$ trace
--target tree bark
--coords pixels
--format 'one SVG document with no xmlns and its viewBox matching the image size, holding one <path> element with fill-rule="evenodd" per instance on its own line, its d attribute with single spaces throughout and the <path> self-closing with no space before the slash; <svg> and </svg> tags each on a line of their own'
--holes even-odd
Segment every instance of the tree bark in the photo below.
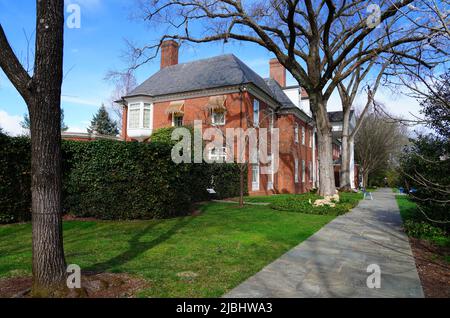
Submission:
<svg viewBox="0 0 450 318">
<path fill-rule="evenodd" d="M 351 138 L 349 137 L 350 131 L 349 127 L 351 107 L 343 107 L 344 111 L 342 138 L 342 146 L 340 178 L 340 187 L 342 191 L 351 191 L 350 166 L 350 156 L 351 158 L 350 149 Z"/>
<path fill-rule="evenodd" d="M 319 195 L 324 196 L 331 196 L 336 194 L 332 152 L 332 128 L 329 121 L 326 102 L 320 95 L 320 93 L 309 93 L 311 105 L 311 108 L 315 117 L 317 128 L 318 155 L 319 159 Z"/>
<path fill-rule="evenodd" d="M 32 220 L 32 263 L 33 281 L 32 294 L 38 296 L 48 296 L 57 295 L 60 290 L 65 287 L 66 267 L 63 247 L 61 194 L 62 190 L 61 159 L 61 111 L 60 106 L 63 69 L 64 0 L 37 0 L 35 57 L 33 78 L 30 76 L 20 63 L 13 51 L 0 24 L 0 66 L 4 71 L 8 78 L 24 99 L 27 104 L 30 116 L 31 140 L 32 147 L 31 162 Z"/>
<path fill-rule="evenodd" d="M 62 215 L 61 196 L 62 181 L 61 172 L 61 113 L 60 106 L 63 71 L 63 40 L 64 18 L 64 0 L 37 0 L 37 11 L 35 71 L 33 78 L 33 96 L 28 104 L 31 124 L 32 162 L 31 173 L 32 183 L 31 188 L 32 196 L 33 280 L 33 294 L 41 296 L 52 295 L 64 286 L 66 274 L 66 267 L 63 246 L 61 213 Z"/>
</svg>

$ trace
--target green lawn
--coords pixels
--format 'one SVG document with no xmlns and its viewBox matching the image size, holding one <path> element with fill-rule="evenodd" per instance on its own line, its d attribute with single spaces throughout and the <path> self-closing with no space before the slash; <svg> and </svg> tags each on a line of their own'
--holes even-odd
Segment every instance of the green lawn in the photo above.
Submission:
<svg viewBox="0 0 450 318">
<path fill-rule="evenodd" d="M 78 264 L 85 270 L 116 272 L 125 272 L 145 278 L 151 286 L 139 295 L 145 297 L 219 297 L 287 251 L 310 236 L 335 217 L 327 215 L 315 215 L 273 210 L 271 207 L 249 206 L 239 210 L 236 205 L 211 203 L 203 206 L 203 213 L 199 216 L 156 221 L 102 222 L 87 222 L 73 221 L 64 223 L 64 238 L 66 257 L 69 264 Z M 16 225 L 0 226 L 0 278 L 5 277 L 31 275 L 31 224 Z M 185 272 L 193 272 L 199 276 L 189 279 L 176 275 Z"/>
<path fill-rule="evenodd" d="M 412 202 L 407 195 L 396 195 L 396 198 L 400 211 L 404 223 L 405 231 L 409 236 L 430 241 L 441 246 L 450 246 L 450 237 L 444 233 L 441 229 L 425 221 L 427 220 L 424 217 L 417 208 L 416 203 Z"/>
</svg>

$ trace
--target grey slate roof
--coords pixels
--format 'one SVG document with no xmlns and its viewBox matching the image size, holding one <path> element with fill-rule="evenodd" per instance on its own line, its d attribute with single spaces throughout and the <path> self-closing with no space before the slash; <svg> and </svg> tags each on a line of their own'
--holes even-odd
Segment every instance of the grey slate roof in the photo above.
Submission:
<svg viewBox="0 0 450 318">
<path fill-rule="evenodd" d="M 342 122 L 343 120 L 343 111 L 336 111 L 334 112 L 328 112 L 328 114 L 330 122 Z M 350 118 L 352 118 L 354 115 L 355 111 L 352 110 L 350 114 Z"/>
<path fill-rule="evenodd" d="M 197 61 L 170 66 L 162 69 L 156 73 L 131 92 L 128 97 L 140 95 L 153 96 L 151 97 L 208 89 L 230 86 L 252 83 L 269 95 L 273 95 L 271 90 L 263 79 L 243 62 L 235 56 L 231 54 L 229 55 L 223 55 Z"/>
<path fill-rule="evenodd" d="M 265 79 L 266 82 L 269 88 L 271 89 L 272 95 L 281 105 L 282 108 L 291 108 L 296 107 L 289 98 L 283 91 L 282 88 L 278 82 L 273 79 Z"/>
</svg>

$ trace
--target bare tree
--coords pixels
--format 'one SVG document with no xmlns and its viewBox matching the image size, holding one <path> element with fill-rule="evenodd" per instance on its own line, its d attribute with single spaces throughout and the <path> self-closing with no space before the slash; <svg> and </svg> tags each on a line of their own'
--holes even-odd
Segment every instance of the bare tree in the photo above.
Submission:
<svg viewBox="0 0 450 318">
<path fill-rule="evenodd" d="M 419 100 L 425 100 L 429 98 L 434 98 L 441 99 L 441 110 L 445 112 L 450 108 L 450 104 L 446 100 L 441 98 L 439 87 L 443 80 L 442 76 L 446 73 L 449 68 L 450 56 L 450 1 L 446 0 L 434 1 L 436 0 L 424 0 L 415 2 L 411 9 L 416 13 L 414 18 L 410 16 L 405 15 L 412 24 L 428 30 L 432 35 L 424 44 L 421 50 L 415 51 L 416 59 L 422 59 L 424 54 L 428 55 L 426 64 L 415 64 L 404 61 L 400 55 L 394 52 L 393 59 L 396 62 L 391 64 L 387 70 L 389 86 L 393 90 L 397 92 L 399 91 L 406 95 Z M 426 117 L 410 113 L 410 119 L 401 119 L 392 117 L 391 120 L 396 121 L 400 121 L 410 126 L 430 124 Z"/>
<path fill-rule="evenodd" d="M 386 117 L 380 116 L 375 113 L 369 113 L 362 122 L 358 132 L 355 138 L 355 154 L 361 166 L 364 187 L 368 187 L 369 176 L 371 173 L 387 166 L 392 157 L 398 155 L 407 142 L 406 133 L 406 127 L 398 123 L 388 122 Z"/>
<path fill-rule="evenodd" d="M 108 103 L 111 110 L 119 127 L 123 126 L 122 125 L 123 109 L 123 104 L 118 104 L 117 101 L 122 99 L 123 96 L 127 96 L 137 85 L 137 82 L 133 72 L 129 71 L 125 72 L 109 71 L 104 79 L 113 83 L 114 87 L 112 92 Z"/>
<path fill-rule="evenodd" d="M 340 173 L 340 186 L 342 191 L 351 191 L 351 176 L 350 172 L 351 166 L 350 162 L 351 154 L 351 145 L 354 144 L 355 137 L 365 117 L 371 106 L 373 106 L 375 96 L 386 68 L 390 62 L 386 60 L 381 66 L 378 71 L 378 75 L 373 83 L 367 82 L 367 100 L 365 105 L 358 117 L 356 121 L 356 125 L 351 132 L 350 128 L 351 112 L 353 108 L 355 100 L 359 91 L 360 87 L 372 70 L 375 64 L 375 59 L 364 65 L 360 65 L 352 75 L 348 82 L 349 83 L 340 82 L 338 86 L 338 90 L 342 104 L 343 114 L 341 170 Z"/>
<path fill-rule="evenodd" d="M 30 116 L 31 129 L 32 157 L 31 175 L 32 181 L 31 190 L 32 194 L 33 288 L 34 295 L 47 296 L 64 286 L 66 266 L 63 247 L 61 210 L 61 110 L 60 106 L 63 71 L 63 41 L 64 19 L 64 0 L 40 0 L 36 2 L 37 11 L 35 57 L 32 77 L 28 74 L 14 53 L 0 23 L 0 66 L 27 104 Z"/>
<path fill-rule="evenodd" d="M 163 40 L 170 39 L 199 43 L 234 40 L 255 43 L 271 51 L 309 94 L 313 116 L 317 124 L 317 129 L 320 175 L 320 195 L 335 195 L 334 175 L 332 161 L 332 138 L 331 127 L 327 113 L 327 101 L 340 82 L 349 76 L 361 65 L 385 53 L 397 53 L 402 59 L 416 63 L 422 62 L 414 52 L 436 31 L 412 23 L 407 17 L 416 13 L 409 6 L 415 0 L 406 0 L 394 2 L 381 0 L 373 3 L 378 9 L 371 13 L 367 11 L 368 1 L 344 1 L 280 0 L 244 2 L 239 0 L 181 0 L 173 1 L 141 0 L 140 10 L 144 19 L 157 26 L 168 25 L 167 33 L 154 45 L 149 44 L 142 47 L 132 47 L 130 52 L 133 62 L 131 68 L 135 69 L 156 56 Z M 359 44 L 365 42 L 364 46 L 360 51 Z"/>
</svg>

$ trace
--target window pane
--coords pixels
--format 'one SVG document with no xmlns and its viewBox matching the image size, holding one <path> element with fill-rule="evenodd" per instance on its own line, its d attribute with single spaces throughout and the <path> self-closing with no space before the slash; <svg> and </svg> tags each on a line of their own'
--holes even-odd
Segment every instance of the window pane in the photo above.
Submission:
<svg viewBox="0 0 450 318">
<path fill-rule="evenodd" d="M 257 165 L 253 165 L 252 168 L 252 182 L 254 183 L 258 183 L 259 181 L 259 166 Z"/>
<path fill-rule="evenodd" d="M 225 113 L 223 112 L 213 112 L 212 117 L 213 115 L 213 123 L 216 124 L 221 125 L 225 124 Z"/>
<path fill-rule="evenodd" d="M 302 182 L 305 182 L 306 179 L 304 178 L 306 177 L 305 174 L 306 173 L 305 169 L 306 171 L 305 162 L 306 161 L 302 160 Z"/>
<path fill-rule="evenodd" d="M 259 112 L 260 108 L 259 101 L 255 99 L 254 102 L 254 124 L 255 126 L 259 126 Z"/>
<path fill-rule="evenodd" d="M 150 128 L 151 121 L 150 114 L 151 113 L 150 108 L 144 108 L 143 123 L 143 128 Z"/>
<path fill-rule="evenodd" d="M 129 114 L 130 118 L 129 119 L 129 128 L 134 129 L 140 128 L 139 127 L 140 113 L 140 109 L 130 109 Z"/>
<path fill-rule="evenodd" d="M 179 127 L 183 126 L 183 116 L 178 115 L 174 115 L 174 125 L 175 127 Z"/>
</svg>

